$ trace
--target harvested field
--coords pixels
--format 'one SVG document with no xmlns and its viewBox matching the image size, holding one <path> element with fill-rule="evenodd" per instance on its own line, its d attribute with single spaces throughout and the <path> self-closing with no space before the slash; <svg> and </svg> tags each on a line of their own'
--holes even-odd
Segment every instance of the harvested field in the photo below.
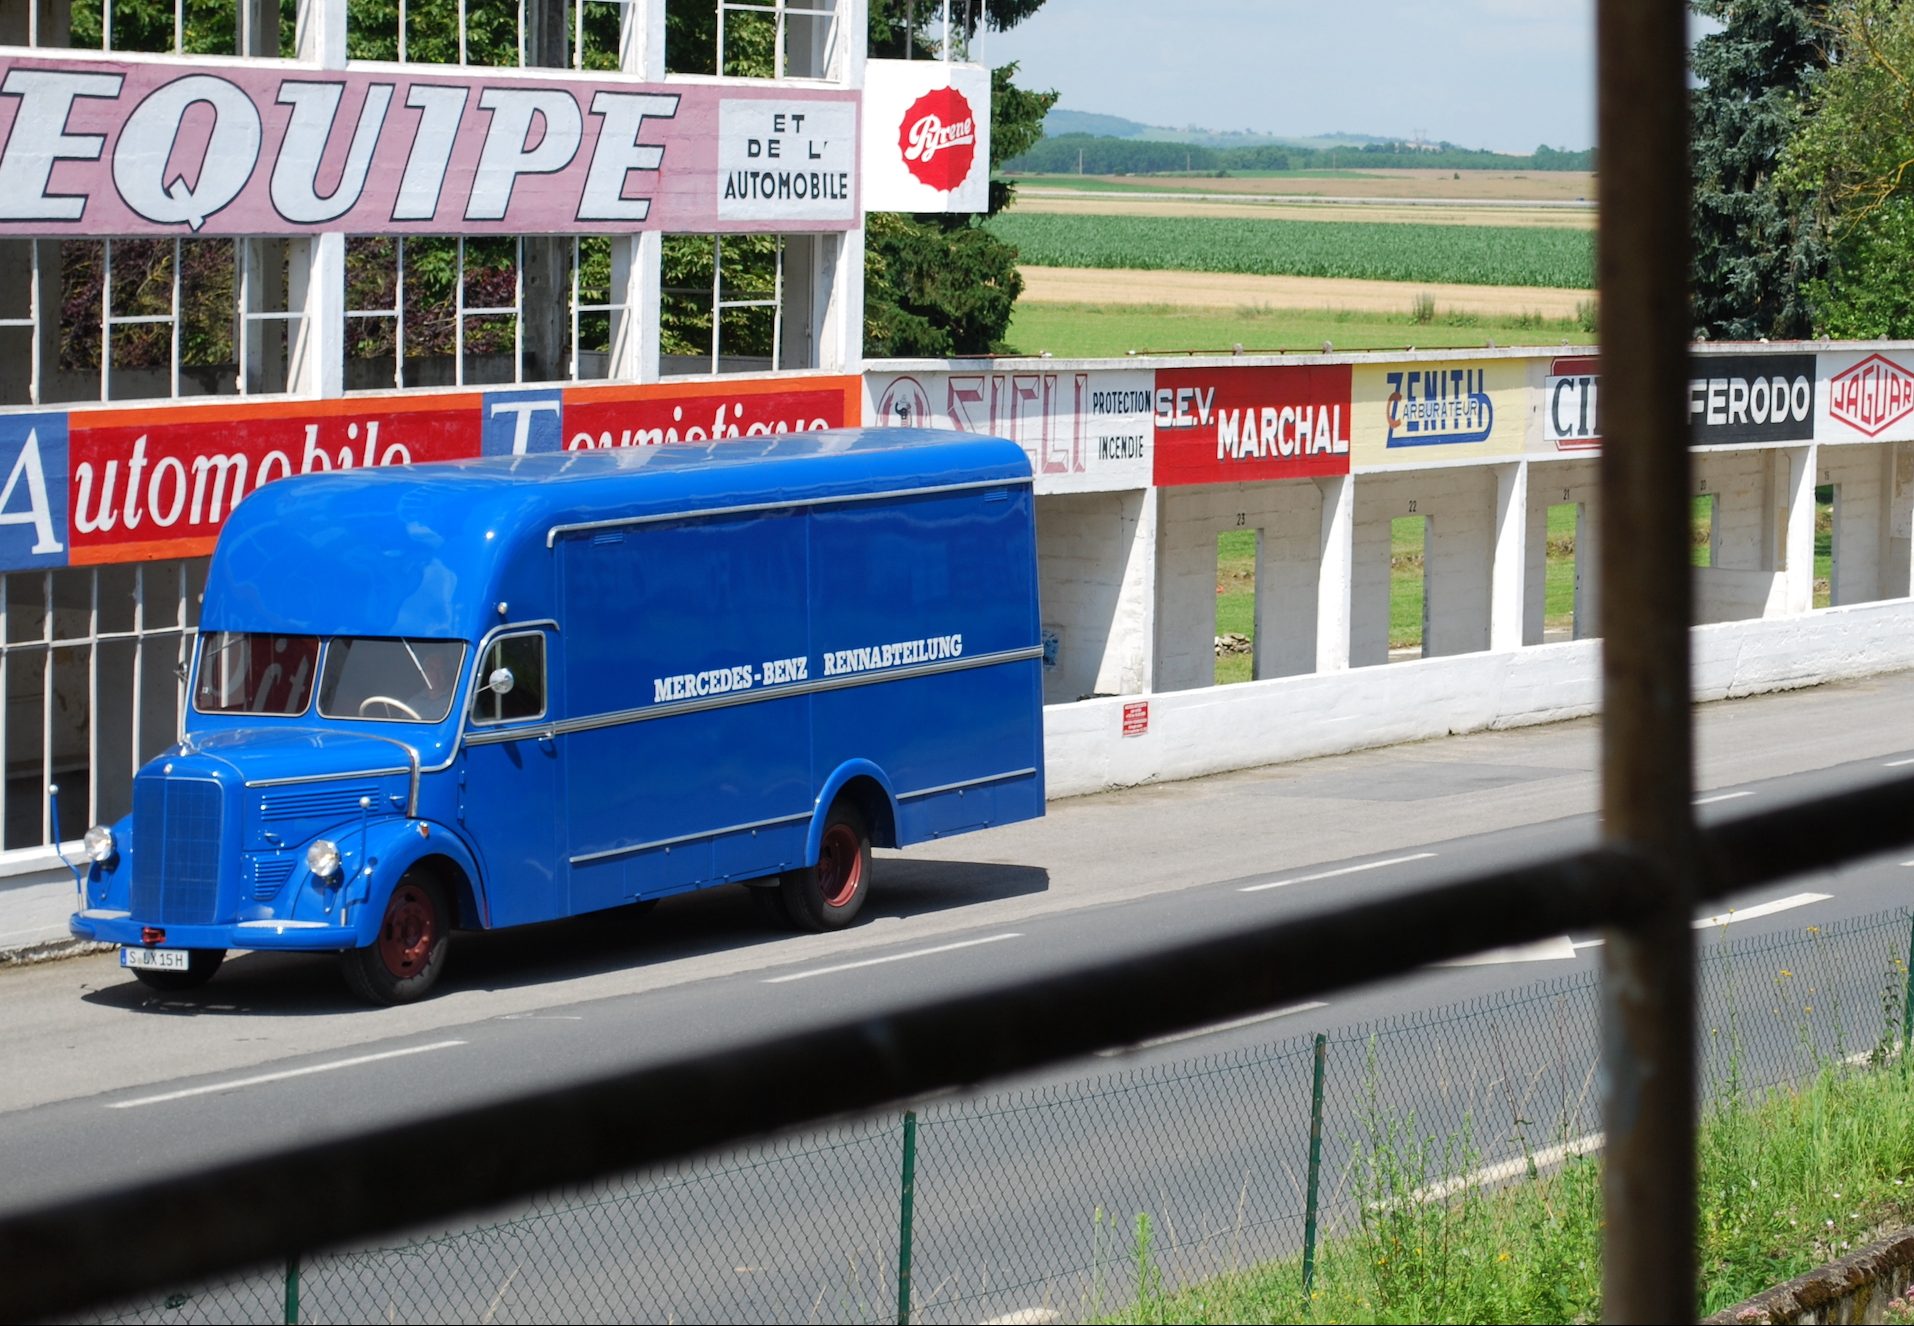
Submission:
<svg viewBox="0 0 1914 1326">
<path fill-rule="evenodd" d="M 1214 217 L 1261 220 L 1294 220 L 1593 229 L 1596 220 L 1593 209 L 1471 205 L 1468 201 L 1433 203 L 1313 201 L 1277 197 L 1233 198 L 1215 195 L 1087 193 L 1025 184 L 1017 190 L 1011 212 L 1080 215 L 1177 217 Z"/>
<path fill-rule="evenodd" d="M 1021 267 L 1025 288 L 1020 300 L 1031 303 L 1231 308 L 1252 307 L 1355 309 L 1374 312 L 1407 313 L 1418 296 L 1426 294 L 1434 300 L 1437 314 L 1453 312 L 1506 317 L 1536 312 L 1549 319 L 1576 317 L 1578 304 L 1594 299 L 1593 291 L 1554 288 L 1415 283 L 1172 271 Z"/>
</svg>

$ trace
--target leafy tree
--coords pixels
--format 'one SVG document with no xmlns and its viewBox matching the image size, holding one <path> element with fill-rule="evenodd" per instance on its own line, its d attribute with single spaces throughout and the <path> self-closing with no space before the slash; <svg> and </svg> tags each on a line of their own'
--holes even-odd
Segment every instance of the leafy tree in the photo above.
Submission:
<svg viewBox="0 0 1914 1326">
<path fill-rule="evenodd" d="M 1696 337 L 1707 339 L 1797 338 L 1811 334 L 1810 288 L 1826 271 L 1826 249 L 1809 194 L 1777 177 L 1783 150 L 1804 123 L 1807 107 L 1824 77 L 1825 61 L 1819 26 L 1827 0 L 1695 0 L 1695 11 L 1724 25 L 1695 44 L 1693 67 L 1700 84 L 1693 95 L 1693 318 Z"/>
<path fill-rule="evenodd" d="M 1817 217 L 1833 244 L 1831 269 L 1810 287 L 1822 333 L 1847 337 L 1903 337 L 1914 335 L 1914 292 L 1908 288 L 1907 273 L 1914 268 L 1914 85 L 1914 11 L 1890 0 L 1835 0 L 1827 6 L 1825 40 L 1830 62 L 1809 106 L 1809 113 L 1788 149 L 1783 179 L 1787 186 L 1817 195 Z"/>
<path fill-rule="evenodd" d="M 944 214 L 872 214 L 866 217 L 865 351 L 874 356 L 939 356 L 986 353 L 1002 348 L 1015 300 L 1022 289 L 1015 249 L 981 229 L 982 217 Z M 992 70 L 991 165 L 994 177 L 1000 164 L 1028 152 L 1042 136 L 1042 122 L 1058 94 L 1022 90 L 1013 83 L 1016 65 Z M 870 0 L 869 53 L 873 58 L 933 58 L 930 24 L 936 6 L 905 0 Z M 1039 9 L 1044 0 L 1000 0 L 989 6 L 989 26 L 1000 31 L 1012 27 Z M 965 51 L 983 19 L 982 6 L 952 4 L 954 38 Z M 1002 211 L 1012 199 L 1012 185 L 993 177 L 987 216 Z"/>
</svg>

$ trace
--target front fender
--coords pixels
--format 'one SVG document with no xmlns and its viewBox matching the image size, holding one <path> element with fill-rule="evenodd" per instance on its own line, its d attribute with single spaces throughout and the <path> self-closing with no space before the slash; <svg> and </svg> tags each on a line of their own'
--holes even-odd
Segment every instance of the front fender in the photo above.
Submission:
<svg viewBox="0 0 1914 1326">
<path fill-rule="evenodd" d="M 456 832 L 437 822 L 409 819 L 391 819 L 369 825 L 362 837 L 357 831 L 342 836 L 340 843 L 343 884 L 329 891 L 315 879 L 308 884 L 301 911 L 316 904 L 323 906 L 330 891 L 332 906 L 347 908 L 345 922 L 353 933 L 355 944 L 362 947 L 374 941 L 393 891 L 409 869 L 428 858 L 442 858 L 461 871 L 471 890 L 471 899 L 480 922 L 489 914 L 475 854 Z M 460 902 L 458 881 L 446 880 L 455 922 Z"/>
</svg>

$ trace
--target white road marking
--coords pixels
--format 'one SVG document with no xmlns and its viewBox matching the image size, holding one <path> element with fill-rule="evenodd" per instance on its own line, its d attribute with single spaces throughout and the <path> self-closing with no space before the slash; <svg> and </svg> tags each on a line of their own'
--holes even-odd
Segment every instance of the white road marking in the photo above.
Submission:
<svg viewBox="0 0 1914 1326">
<path fill-rule="evenodd" d="M 1288 1006 L 1262 1014 L 1248 1016 L 1202 1027 L 1143 1040 L 1130 1045 L 1097 1051 L 1099 1057 L 1115 1057 L 1141 1050 L 1222 1033 L 1325 1007 L 1327 1003 L 1320 1001 L 1310 1001 Z"/>
<path fill-rule="evenodd" d="M 1718 793 L 1694 799 L 1692 805 L 1700 806 L 1752 796 L 1752 791 L 1735 791 L 1734 792 Z"/>
<path fill-rule="evenodd" d="M 1021 937 L 1021 932 L 1010 932 L 993 936 L 925 948 L 897 954 L 845 963 L 766 979 L 764 983 L 783 983 L 872 966 L 953 951 Z"/>
<path fill-rule="evenodd" d="M 1308 875 L 1272 881 L 1241 887 L 1238 891 L 1250 893 L 1301 883 L 1312 882 L 1434 857 L 1435 852 L 1422 852 Z"/>
<path fill-rule="evenodd" d="M 222 1092 L 454 1047 L 466 1044 L 465 1040 L 448 1040 L 423 1045 L 355 1057 L 343 1060 L 217 1083 L 134 1099 L 109 1103 L 106 1108 L 119 1109 L 130 1108 Z"/>
<path fill-rule="evenodd" d="M 1707 929 L 1778 913 L 1829 899 L 1831 895 L 1812 892 L 1804 892 L 1761 904 L 1735 909 L 1693 922 L 1694 929 Z"/>
<path fill-rule="evenodd" d="M 1537 1170 L 1551 1168 L 1569 1158 L 1592 1153 L 1602 1148 L 1604 1140 L 1603 1132 L 1595 1132 L 1552 1146 L 1539 1149 L 1526 1156 L 1515 1158 L 1479 1169 L 1471 1173 L 1426 1186 L 1411 1193 L 1407 1200 L 1417 1202 L 1439 1200 L 1472 1187 L 1496 1183 L 1525 1174 L 1532 1163 Z"/>
<path fill-rule="evenodd" d="M 1435 964 L 1439 966 L 1453 967 L 1573 959 L 1577 948 L 1565 934 L 1556 938 L 1489 950 L 1470 956 Z"/>
</svg>

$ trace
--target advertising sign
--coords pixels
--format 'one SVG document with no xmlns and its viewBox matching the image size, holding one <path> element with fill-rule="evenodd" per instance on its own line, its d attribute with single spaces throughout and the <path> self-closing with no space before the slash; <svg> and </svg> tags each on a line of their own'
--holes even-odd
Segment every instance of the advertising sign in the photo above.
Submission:
<svg viewBox="0 0 1914 1326">
<path fill-rule="evenodd" d="M 1596 451 L 1600 446 L 1598 406 L 1599 360 L 1595 355 L 1555 358 L 1548 364 L 1540 407 L 1543 450 L 1553 452 Z"/>
<path fill-rule="evenodd" d="M 928 60 L 869 60 L 866 65 L 862 154 L 866 208 L 871 211 L 976 213 L 987 210 L 990 151 L 990 74 L 984 66 Z"/>
<path fill-rule="evenodd" d="M 1520 360 L 1493 359 L 1364 365 L 1354 368 L 1355 462 L 1360 467 L 1398 466 L 1519 453 L 1525 449 L 1530 393 L 1527 365 Z"/>
<path fill-rule="evenodd" d="M 193 406 L 76 412 L 69 417 L 67 503 L 70 513 L 71 565 L 196 556 L 210 552 L 221 524 L 245 494 L 286 475 L 469 457 L 477 453 L 478 396 L 451 394 L 378 397 L 321 402 Z"/>
<path fill-rule="evenodd" d="M 1811 440 L 1814 435 L 1815 410 L 1816 356 L 1812 354 L 1732 354 L 1697 356 L 1692 359 L 1687 410 L 1695 445 L 1722 445 Z"/>
<path fill-rule="evenodd" d="M 1157 486 L 1270 480 L 1346 474 L 1350 469 L 1351 370 L 1349 365 L 1164 369 L 1155 374 L 1153 434 L 1155 446 L 1154 476 Z"/>
<path fill-rule="evenodd" d="M 68 537 L 66 476 L 68 437 L 66 413 L 0 414 L 0 463 L 7 475 L 0 487 L 0 568 L 15 569 L 66 565 Z"/>
<path fill-rule="evenodd" d="M 416 70 L 397 65 L 334 72 L 256 63 L 0 58 L 0 234 L 25 236 L 274 235 L 335 231 L 357 234 L 591 234 L 659 230 L 701 233 L 789 228 L 845 230 L 857 222 L 857 93 L 839 90 L 644 83 L 555 72 Z"/>
<path fill-rule="evenodd" d="M 827 377 L 739 382 L 567 388 L 563 393 L 563 434 L 565 450 L 576 450 L 700 442 L 853 426 L 860 420 L 860 380 L 854 376 Z"/>
<path fill-rule="evenodd" d="M 1901 440 L 1914 437 L 1914 360 L 1903 351 L 1867 353 L 1820 354 L 1816 356 L 1822 389 L 1818 392 L 1814 437 L 1824 442 Z"/>
<path fill-rule="evenodd" d="M 222 524 L 245 495 L 287 475 L 473 457 L 743 438 L 855 425 L 861 416 L 860 379 L 851 375 L 812 377 L 592 387 L 551 386 L 472 392 L 367 395 L 320 402 L 237 402 L 0 415 L 0 570 L 183 558 L 210 553 Z"/>
<path fill-rule="evenodd" d="M 1157 375 L 1146 369 L 1102 371 L 1049 371 L 873 373 L 868 376 L 871 425 L 945 427 L 1005 437 L 1018 442 L 1030 457 L 1037 493 L 1140 489 L 1149 486 L 1153 395 Z"/>
</svg>

